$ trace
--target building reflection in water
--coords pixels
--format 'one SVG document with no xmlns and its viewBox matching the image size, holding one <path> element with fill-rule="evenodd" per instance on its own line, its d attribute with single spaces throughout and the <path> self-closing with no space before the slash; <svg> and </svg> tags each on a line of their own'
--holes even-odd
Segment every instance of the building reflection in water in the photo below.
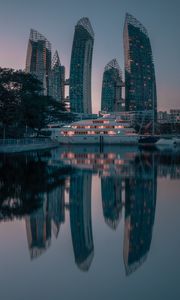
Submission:
<svg viewBox="0 0 180 300">
<path fill-rule="evenodd" d="M 18 155 L 6 156 L 1 157 L 0 164 L 0 194 L 1 192 L 0 215 L 1 219 L 25 218 L 26 226 L 26 230 L 29 250 L 31 259 L 40 256 L 50 246 L 52 230 L 57 238 L 61 223 L 64 223 L 65 219 L 65 189 L 66 177 L 72 172 L 71 168 L 63 165 L 60 165 L 51 161 L 51 153 L 40 153 L 33 152 L 31 153 Z"/>
<path fill-rule="evenodd" d="M 42 207 L 26 218 L 26 226 L 28 245 L 31 259 L 32 259 L 41 255 L 50 246 L 51 238 L 51 221 L 50 217 L 47 212 L 47 199 L 44 199 L 44 201 Z"/>
<path fill-rule="evenodd" d="M 102 208 L 105 221 L 112 229 L 116 229 L 124 211 L 124 239 L 123 254 L 125 269 L 127 275 L 138 269 L 146 259 L 151 245 L 156 205 L 157 176 L 162 177 L 170 176 L 171 180 L 180 178 L 180 154 L 176 153 L 142 152 L 136 149 L 104 149 L 102 153 L 96 148 L 71 147 L 68 151 L 62 148 L 44 155 L 37 153 L 15 156 L 1 156 L 0 161 L 0 221 L 9 220 L 16 218 L 25 218 L 29 250 L 31 259 L 38 257 L 47 250 L 51 243 L 52 231 L 57 239 L 61 224 L 65 222 L 65 207 L 69 208 L 71 232 L 75 261 L 80 270 L 86 271 L 90 268 L 94 254 L 94 247 L 92 229 L 91 202 L 92 175 L 96 176 L 98 183 L 101 179 Z M 65 193 L 69 182 L 69 204 L 65 203 Z"/>
<path fill-rule="evenodd" d="M 65 185 L 60 185 L 53 190 L 48 193 L 44 193 L 44 200 L 42 206 L 36 211 L 30 215 L 26 217 L 26 223 L 27 237 L 30 255 L 31 259 L 35 258 L 39 256 L 44 252 L 45 252 L 50 245 L 51 241 L 51 236 L 52 228 L 56 238 L 57 238 L 59 231 L 61 223 L 64 223 L 65 219 Z"/>
<path fill-rule="evenodd" d="M 91 264 L 94 254 L 94 248 L 92 230 L 91 205 L 91 193 L 92 175 L 91 173 L 79 171 L 75 176 L 71 176 L 70 183 L 70 193 L 69 197 L 70 209 L 70 219 L 72 240 L 75 259 L 77 266 L 83 271 L 87 271 Z"/>
<path fill-rule="evenodd" d="M 52 221 L 52 226 L 53 232 L 56 238 L 58 237 L 58 234 L 60 229 L 60 225 L 65 222 L 65 184 L 61 184 L 48 194 L 48 199 L 49 203 L 48 208 L 48 212 Z"/>
<path fill-rule="evenodd" d="M 79 152 L 76 147 L 67 152 L 62 152 L 61 157 L 70 165 L 81 169 L 81 176 L 76 178 L 71 181 L 71 187 L 74 191 L 71 196 L 77 206 L 79 199 L 84 198 L 84 189 L 89 190 L 83 182 L 82 176 L 86 176 L 87 170 L 92 171 L 100 175 L 101 179 L 101 189 L 103 213 L 105 221 L 112 229 L 116 229 L 121 218 L 123 205 L 125 210 L 124 248 L 123 252 L 126 275 L 130 274 L 138 268 L 146 259 L 150 248 L 155 215 L 156 201 L 157 177 L 157 165 L 154 153 L 143 154 L 138 151 L 133 152 L 130 147 L 129 151 L 109 152 L 110 153 Z M 81 254 L 80 246 L 84 237 L 80 237 L 80 232 L 78 229 L 78 223 L 83 230 L 82 212 L 80 218 L 80 210 L 76 209 L 79 214 L 79 218 L 75 227 L 71 220 L 71 228 L 76 233 L 76 248 L 74 245 L 75 258 L 76 253 Z M 122 195 L 125 186 L 125 198 L 123 202 Z M 88 202 L 90 202 L 89 193 L 85 197 Z"/>
<path fill-rule="evenodd" d="M 107 177 L 102 176 L 101 181 L 101 189 L 102 201 L 103 213 L 105 221 L 112 229 L 116 229 L 120 220 L 121 216 L 122 206 L 122 182 L 121 178 L 113 176 L 112 177 L 106 176 Z"/>
<path fill-rule="evenodd" d="M 148 162 L 146 163 L 140 156 L 135 167 L 135 176 L 132 178 L 127 178 L 125 181 L 125 209 L 124 244 L 124 260 L 126 275 L 130 274 L 138 268 L 146 259 L 150 248 L 155 215 L 156 204 L 157 176 L 156 167 L 154 163 L 154 158 L 153 153 Z"/>
</svg>

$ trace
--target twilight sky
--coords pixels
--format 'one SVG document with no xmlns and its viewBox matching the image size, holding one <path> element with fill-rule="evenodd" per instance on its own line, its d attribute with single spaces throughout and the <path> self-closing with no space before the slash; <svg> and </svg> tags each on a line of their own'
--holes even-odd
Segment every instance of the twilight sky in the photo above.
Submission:
<svg viewBox="0 0 180 300">
<path fill-rule="evenodd" d="M 92 93 L 93 111 L 97 112 L 100 107 L 102 77 L 104 67 L 112 58 L 117 58 L 122 70 L 124 67 L 123 42 L 123 29 L 125 13 L 128 12 L 135 16 L 147 28 L 150 38 L 153 52 L 157 82 L 158 100 L 158 109 L 180 108 L 180 61 L 179 57 L 180 53 L 180 0 L 84 0 L 0 0 L 0 67 L 25 68 L 26 51 L 30 28 L 34 28 L 47 37 L 52 44 L 53 52 L 57 49 L 59 52 L 61 63 L 65 65 L 66 69 L 66 77 L 69 77 L 69 70 L 71 50 L 75 25 L 81 17 L 89 17 L 95 33 L 95 38 L 93 58 L 92 81 Z"/>
</svg>

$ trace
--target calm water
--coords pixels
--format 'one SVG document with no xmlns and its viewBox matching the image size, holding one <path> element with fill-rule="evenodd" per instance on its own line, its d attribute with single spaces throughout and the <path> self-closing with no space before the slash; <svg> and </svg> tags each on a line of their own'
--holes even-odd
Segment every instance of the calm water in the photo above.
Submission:
<svg viewBox="0 0 180 300">
<path fill-rule="evenodd" d="M 180 299 L 180 152 L 141 151 L 135 148 L 105 148 L 100 152 L 98 147 L 69 147 L 51 151 L 17 155 L 0 156 L 0 294 L 2 300 L 57 299 L 104 299 L 134 299 Z"/>
</svg>

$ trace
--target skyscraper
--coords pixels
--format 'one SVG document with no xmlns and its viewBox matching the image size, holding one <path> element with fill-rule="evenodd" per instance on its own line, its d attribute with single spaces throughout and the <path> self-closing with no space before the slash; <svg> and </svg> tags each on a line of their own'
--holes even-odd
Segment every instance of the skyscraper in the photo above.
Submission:
<svg viewBox="0 0 180 300">
<path fill-rule="evenodd" d="M 49 94 L 48 87 L 48 83 L 49 75 L 51 68 L 51 43 L 41 34 L 32 28 L 30 31 L 30 35 L 28 44 L 26 60 L 26 72 L 34 75 L 42 82 L 44 90 L 43 94 L 45 95 Z"/>
<path fill-rule="evenodd" d="M 63 102 L 65 98 L 65 67 L 61 65 L 59 57 L 58 52 L 56 51 L 53 57 L 52 62 L 52 67 L 49 78 L 49 95 L 56 100 L 60 102 Z"/>
<path fill-rule="evenodd" d="M 88 114 L 92 113 L 91 94 L 91 76 L 92 62 L 92 58 L 94 39 L 94 33 L 90 22 L 88 18 L 81 18 L 75 27 L 74 39 L 72 49 L 70 69 L 70 104 L 72 112 L 83 113 L 88 113 Z"/>
<path fill-rule="evenodd" d="M 123 110 L 122 101 L 122 84 L 123 86 L 122 79 L 122 72 L 120 68 L 116 59 L 113 59 L 106 65 L 104 70 L 102 86 L 101 105 L 101 111 L 114 112 L 121 111 Z"/>
<path fill-rule="evenodd" d="M 124 29 L 124 44 L 125 66 L 125 106 L 127 111 L 133 111 L 137 112 L 144 111 L 152 111 L 155 120 L 157 111 L 156 81 L 155 78 L 155 73 L 152 52 L 150 41 L 147 31 L 143 25 L 136 19 L 130 14 L 126 14 Z"/>
</svg>

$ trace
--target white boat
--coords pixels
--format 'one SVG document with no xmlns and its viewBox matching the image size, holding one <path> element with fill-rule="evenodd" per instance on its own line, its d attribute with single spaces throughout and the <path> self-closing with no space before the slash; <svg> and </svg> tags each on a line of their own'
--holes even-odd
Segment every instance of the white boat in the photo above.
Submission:
<svg viewBox="0 0 180 300">
<path fill-rule="evenodd" d="M 156 146 L 161 149 L 168 148 L 166 149 L 173 148 L 174 148 L 178 146 L 179 148 L 180 144 L 180 138 L 176 137 L 163 137 L 158 140 L 160 141 L 157 141 Z"/>
<path fill-rule="evenodd" d="M 135 131 L 130 125 L 128 121 L 118 117 L 110 115 L 105 116 L 97 119 L 83 120 L 66 125 L 58 129 L 52 130 L 51 138 L 57 141 L 61 144 L 101 144 L 99 145 L 107 144 L 111 144 L 134 145 L 138 144 L 139 136 Z"/>
</svg>

